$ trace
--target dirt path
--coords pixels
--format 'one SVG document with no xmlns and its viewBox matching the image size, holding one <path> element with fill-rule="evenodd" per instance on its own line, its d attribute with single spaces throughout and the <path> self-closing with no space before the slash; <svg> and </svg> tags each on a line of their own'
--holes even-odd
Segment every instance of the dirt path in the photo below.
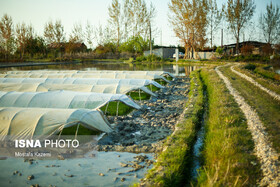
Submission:
<svg viewBox="0 0 280 187">
<path fill-rule="evenodd" d="M 237 66 L 236 64 L 235 66 L 231 66 L 231 71 L 243 78 L 245 79 L 256 86 L 262 90 L 266 92 L 275 99 L 280 101 L 280 95 L 279 95 L 276 93 L 264 87 L 260 84 L 254 80 L 250 77 L 249 77 L 246 75 L 235 70 L 234 67 Z"/>
<path fill-rule="evenodd" d="M 272 147 L 270 142 L 266 139 L 267 134 L 264 127 L 257 114 L 246 102 L 244 98 L 238 93 L 238 91 L 233 88 L 230 82 L 221 72 L 218 66 L 215 70 L 219 76 L 225 83 L 227 88 L 233 96 L 235 100 L 239 105 L 240 108 L 243 112 L 247 120 L 248 127 L 251 132 L 253 140 L 255 144 L 255 153 L 260 160 L 263 177 L 259 184 L 262 186 L 280 186 L 280 163 L 278 160 L 278 154 Z"/>
</svg>

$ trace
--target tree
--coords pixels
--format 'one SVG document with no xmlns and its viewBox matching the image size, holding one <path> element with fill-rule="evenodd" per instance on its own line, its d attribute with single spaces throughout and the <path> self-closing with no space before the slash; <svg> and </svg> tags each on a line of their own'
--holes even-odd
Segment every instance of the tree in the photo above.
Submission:
<svg viewBox="0 0 280 187">
<path fill-rule="evenodd" d="M 92 50 L 93 44 L 93 38 L 94 40 L 93 34 L 94 30 L 93 32 L 93 26 L 91 25 L 89 21 L 88 20 L 86 25 L 85 32 L 85 36 L 87 43 L 90 49 L 91 48 Z"/>
<path fill-rule="evenodd" d="M 126 42 L 129 37 L 130 31 L 131 33 L 132 18 L 130 9 L 130 5 L 131 1 L 129 0 L 124 0 L 123 12 L 122 14 L 123 28 L 124 26 L 123 31 L 123 38 Z"/>
<path fill-rule="evenodd" d="M 214 37 L 213 35 L 215 31 L 219 28 L 219 24 L 221 23 L 223 12 L 218 9 L 216 0 L 209 0 L 208 3 L 209 9 L 208 14 L 208 18 L 207 16 L 210 32 L 210 44 L 211 48 L 213 47 L 213 43 Z"/>
<path fill-rule="evenodd" d="M 109 22 L 116 31 L 116 35 L 117 35 L 116 39 L 117 47 L 117 52 L 119 47 L 121 36 L 121 5 L 118 0 L 113 0 L 111 5 L 110 5 L 108 9 L 109 13 Z"/>
<path fill-rule="evenodd" d="M 255 25 L 258 24 L 252 21 L 250 21 L 247 26 L 246 31 L 247 35 L 246 33 L 246 38 L 244 37 L 243 40 L 246 41 L 244 40 L 250 41 L 254 41 L 259 40 L 260 36 L 257 36 L 261 34 L 257 33 L 259 34 L 256 34 L 257 27 L 256 29 L 257 26 Z M 243 31 L 244 36 L 245 36 L 245 31 Z"/>
<path fill-rule="evenodd" d="M 225 12 L 225 16 L 226 20 L 228 23 L 229 28 L 234 35 L 234 36 L 236 40 L 236 52 L 238 55 L 239 51 L 239 40 L 241 31 L 251 19 L 254 13 L 256 7 L 253 0 L 228 0 L 227 3 L 227 7 Z"/>
<path fill-rule="evenodd" d="M 51 19 L 50 21 L 45 24 L 44 33 L 44 35 L 45 39 L 48 44 L 54 43 L 58 43 L 59 44 L 65 41 L 65 37 L 64 28 L 60 20 L 56 20 L 56 21 L 54 24 Z"/>
<path fill-rule="evenodd" d="M 56 20 L 56 21 L 54 25 L 54 30 L 55 42 L 57 43 L 61 43 L 65 41 L 65 37 L 64 28 L 61 22 L 61 20 Z"/>
<path fill-rule="evenodd" d="M 95 34 L 98 45 L 104 46 L 105 43 L 115 43 L 117 53 L 121 44 L 124 40 L 126 43 L 129 39 L 130 41 L 132 37 L 136 37 L 142 36 L 146 41 L 150 36 L 150 40 L 152 40 L 151 36 L 153 23 L 153 19 L 155 16 L 155 8 L 151 2 L 150 7 L 147 6 L 145 0 L 124 0 L 122 5 L 119 0 L 112 0 L 112 4 L 108 7 L 109 17 L 108 23 L 110 24 L 110 27 L 106 26 L 105 29 L 99 26 L 96 30 Z M 106 35 L 110 32 L 110 36 Z M 106 42 L 103 41 L 106 40 Z"/>
<path fill-rule="evenodd" d="M 115 51 L 116 49 L 114 44 L 112 43 L 107 43 L 103 45 L 99 45 L 95 48 L 94 52 L 100 56 L 98 57 L 105 58 L 106 58 L 106 54 L 110 53 L 114 53 L 117 51 Z"/>
<path fill-rule="evenodd" d="M 207 12 L 208 8 L 206 0 L 171 0 L 171 2 L 169 5 L 169 9 L 171 13 L 169 16 L 169 20 L 173 27 L 173 29 L 176 35 L 180 40 L 183 44 L 185 48 L 185 57 L 192 58 L 194 57 L 194 52 L 196 48 L 203 48 L 207 40 L 206 38 L 207 18 Z M 192 55 L 189 54 L 190 51 L 192 51 Z"/>
<path fill-rule="evenodd" d="M 51 20 L 45 24 L 44 31 L 44 36 L 47 43 L 48 44 L 54 43 L 55 39 L 54 32 L 54 26 Z"/>
<path fill-rule="evenodd" d="M 70 35 L 70 40 L 75 43 L 83 43 L 84 39 L 84 34 L 83 29 L 81 23 L 75 23 L 73 27 L 72 32 Z"/>
<path fill-rule="evenodd" d="M 267 5 L 266 9 L 266 13 L 262 14 L 260 14 L 259 21 L 259 25 L 262 33 L 266 42 L 270 44 L 276 41 L 280 34 L 278 29 L 280 28 L 280 15 L 279 8 L 278 6 L 274 6 L 271 1 L 270 5 Z"/>
<path fill-rule="evenodd" d="M 124 17 L 125 32 L 128 39 L 132 36 L 138 36 L 140 35 L 145 38 L 148 38 L 149 32 L 149 24 L 152 24 L 153 20 L 155 16 L 155 8 L 151 2 L 150 7 L 149 9 L 147 6 L 145 0 L 126 0 L 124 3 L 123 13 Z"/>
<path fill-rule="evenodd" d="M 16 29 L 16 39 L 18 47 L 18 48 L 20 52 L 21 59 L 23 59 L 25 52 L 26 46 L 28 41 L 33 38 L 34 33 L 34 29 L 33 29 L 32 25 L 27 26 L 25 23 L 21 23 L 23 24 L 17 24 Z"/>
<path fill-rule="evenodd" d="M 114 40 L 113 35 L 114 35 L 113 33 L 114 31 L 107 25 L 103 27 L 100 23 L 99 26 L 95 28 L 94 34 L 95 36 L 96 41 L 99 47 L 100 46 L 105 46 L 105 44 L 109 43 L 113 43 Z"/>
<path fill-rule="evenodd" d="M 221 57 L 224 51 L 224 49 L 220 47 L 217 47 L 216 52 L 219 57 Z"/>
<path fill-rule="evenodd" d="M 40 37 L 36 36 L 29 38 L 26 43 L 25 48 L 26 53 L 30 54 L 33 57 L 35 54 L 46 55 L 46 46 L 44 42 L 44 39 Z"/>
<path fill-rule="evenodd" d="M 149 41 L 144 39 L 143 37 L 139 36 L 132 36 L 132 37 L 128 39 L 129 40 L 121 44 L 120 49 L 120 51 L 124 52 L 128 52 L 138 54 L 143 54 L 144 50 L 147 50 L 149 47 Z"/>
<path fill-rule="evenodd" d="M 14 37 L 13 22 L 11 17 L 6 14 L 4 14 L 1 20 L 0 25 L 0 43 L 3 48 L 6 60 L 8 58 L 9 54 L 11 54 L 14 48 Z"/>
<path fill-rule="evenodd" d="M 202 0 L 198 3 L 198 7 L 196 15 L 195 20 L 198 20 L 194 27 L 195 31 L 194 30 L 193 35 L 196 35 L 196 43 L 192 44 L 194 45 L 193 49 L 197 47 L 196 46 L 202 50 L 207 42 L 206 33 L 208 22 L 207 17 L 208 11 L 208 7 L 207 0 Z"/>
</svg>

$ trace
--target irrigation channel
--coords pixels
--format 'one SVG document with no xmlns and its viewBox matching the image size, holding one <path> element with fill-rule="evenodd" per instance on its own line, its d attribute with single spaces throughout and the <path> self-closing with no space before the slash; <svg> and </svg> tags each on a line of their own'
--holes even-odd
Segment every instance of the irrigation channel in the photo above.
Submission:
<svg viewBox="0 0 280 187">
<path fill-rule="evenodd" d="M 85 71 L 104 70 L 124 70 L 165 71 L 179 77 L 176 81 L 166 84 L 165 88 L 155 91 L 157 97 L 152 96 L 147 100 L 137 100 L 136 103 L 142 106 L 142 109 L 133 111 L 126 115 L 111 115 L 107 116 L 109 121 L 115 125 L 114 131 L 106 134 L 97 134 L 99 137 L 97 151 L 89 152 L 82 158 L 42 159 L 43 158 L 28 159 L 24 158 L 0 157 L 0 168 L 2 171 L 0 175 L 0 186 L 28 186 L 32 185 L 47 186 L 128 186 L 135 183 L 139 183 L 141 178 L 144 178 L 146 172 L 153 167 L 156 154 L 161 151 L 162 142 L 175 130 L 175 126 L 186 105 L 189 86 L 189 76 L 192 71 L 201 68 L 197 66 L 159 65 L 132 65 L 121 63 L 82 63 L 78 64 L 33 66 L 1 68 L 2 73 L 9 71 L 34 70 L 81 70 Z M 199 162 L 199 154 L 203 142 L 204 130 L 203 125 L 197 136 L 194 150 L 193 179 L 196 177 L 196 169 L 200 167 Z"/>
<path fill-rule="evenodd" d="M 201 119 L 199 130 L 198 129 L 197 135 L 194 146 L 193 147 L 192 159 L 193 159 L 191 170 L 191 176 L 192 180 L 196 180 L 199 174 L 199 170 L 201 166 L 202 158 L 202 154 L 201 152 L 203 147 L 205 135 L 205 121 L 207 117 L 207 113 L 208 107 L 207 103 L 209 103 L 205 100 L 207 100 L 207 93 L 208 92 L 204 91 L 204 100 L 206 101 L 204 105 L 204 110 L 203 115 Z"/>
</svg>

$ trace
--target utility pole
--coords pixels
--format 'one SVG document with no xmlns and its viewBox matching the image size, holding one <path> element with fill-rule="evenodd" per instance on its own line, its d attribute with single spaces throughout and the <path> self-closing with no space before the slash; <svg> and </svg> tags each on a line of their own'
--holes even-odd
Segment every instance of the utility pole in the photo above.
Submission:
<svg viewBox="0 0 280 187">
<path fill-rule="evenodd" d="M 179 49 L 178 46 L 175 50 L 176 58 L 176 62 L 178 62 L 179 58 Z"/>
<path fill-rule="evenodd" d="M 221 29 L 221 47 L 223 47 L 223 29 Z"/>
<path fill-rule="evenodd" d="M 151 28 L 151 22 L 149 22 L 149 37 L 150 51 L 150 55 L 152 55 L 152 41 L 151 43 L 152 38 L 152 34 L 151 31 L 152 33 Z"/>
<path fill-rule="evenodd" d="M 161 30 L 161 36 L 160 41 L 162 47 L 162 28 Z"/>
<path fill-rule="evenodd" d="M 192 59 L 194 59 L 194 30 L 193 32 L 192 45 Z"/>
</svg>

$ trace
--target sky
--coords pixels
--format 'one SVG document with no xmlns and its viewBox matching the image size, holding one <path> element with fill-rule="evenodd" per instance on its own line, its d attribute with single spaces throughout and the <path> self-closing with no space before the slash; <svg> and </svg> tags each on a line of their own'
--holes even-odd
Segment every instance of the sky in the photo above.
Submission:
<svg viewBox="0 0 280 187">
<path fill-rule="evenodd" d="M 50 20 L 61 19 L 65 31 L 68 37 L 72 30 L 73 24 L 80 22 L 85 26 L 88 20 L 92 25 L 97 27 L 99 24 L 103 25 L 107 24 L 108 16 L 108 8 L 112 0 L 0 0 L 0 15 L 1 17 L 6 13 L 11 16 L 15 24 L 23 22 L 33 25 L 37 34 L 42 35 L 43 33 L 45 23 Z M 179 41 L 176 37 L 168 20 L 168 11 L 169 13 L 168 5 L 171 0 L 146 0 L 148 6 L 152 2 L 156 9 L 156 15 L 154 24 L 159 31 L 155 37 L 154 35 L 155 44 L 168 46 L 171 45 L 178 45 Z M 247 31 L 241 36 L 241 42 L 245 37 L 245 40 L 259 40 L 260 34 L 256 30 L 259 13 L 265 13 L 266 4 L 271 2 L 266 0 L 255 0 L 256 10 L 252 21 L 255 26 L 248 26 Z M 229 44 L 235 42 L 230 32 L 226 28 L 225 22 L 223 25 L 224 29 L 224 44 Z M 215 45 L 220 45 L 220 31 L 219 29 L 214 39 Z M 217 0 L 218 7 L 221 7 L 221 5 L 226 3 L 226 0 Z M 272 0 L 273 4 L 277 4 L 280 8 L 280 0 Z"/>
</svg>

